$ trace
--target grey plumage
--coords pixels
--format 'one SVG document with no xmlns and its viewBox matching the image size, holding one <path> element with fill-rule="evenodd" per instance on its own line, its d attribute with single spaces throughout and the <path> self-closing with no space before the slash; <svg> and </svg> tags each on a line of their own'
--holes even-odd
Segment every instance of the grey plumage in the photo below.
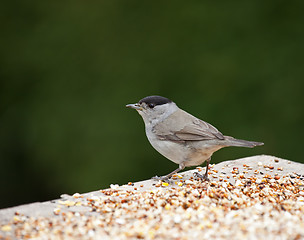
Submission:
<svg viewBox="0 0 304 240">
<path fill-rule="evenodd" d="M 177 105 L 169 99 L 159 96 L 149 96 L 142 99 L 136 104 L 130 104 L 126 106 L 128 107 L 136 109 L 143 119 L 145 124 L 146 134 L 152 146 L 160 153 L 167 158 L 176 163 L 179 164 L 179 168 L 164 177 L 156 178 L 159 179 L 166 179 L 187 166 L 196 166 L 202 164 L 205 160 L 207 163 L 207 167 L 205 175 L 200 177 L 207 179 L 208 166 L 211 157 L 214 152 L 224 147 L 233 146 L 250 148 L 263 145 L 261 142 L 248 141 L 234 138 L 230 136 L 225 136 L 212 125 L 204 121 L 197 118 L 177 107 Z"/>
</svg>

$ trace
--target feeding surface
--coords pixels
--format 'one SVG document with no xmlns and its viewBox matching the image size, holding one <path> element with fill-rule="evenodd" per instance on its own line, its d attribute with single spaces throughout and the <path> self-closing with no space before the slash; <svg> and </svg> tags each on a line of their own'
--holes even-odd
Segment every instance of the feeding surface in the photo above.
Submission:
<svg viewBox="0 0 304 240">
<path fill-rule="evenodd" d="M 154 181 L 131 183 L 125 186 L 111 185 L 109 189 L 101 190 L 92 194 L 77 194 L 58 201 L 49 216 L 28 216 L 16 211 L 10 221 L 0 226 L 0 235 L 9 239 L 19 238 L 42 239 L 191 239 L 205 238 L 230 239 L 262 238 L 274 239 L 279 236 L 283 239 L 300 239 L 304 237 L 304 173 L 293 171 L 286 174 L 284 168 L 288 167 L 287 161 L 274 158 L 264 160 L 263 156 L 259 162 L 249 161 L 228 162 L 210 166 L 210 182 L 203 182 L 193 176 L 193 171 L 188 171 L 186 174 L 175 175 L 169 182 Z M 201 167 L 194 171 L 203 171 Z"/>
</svg>

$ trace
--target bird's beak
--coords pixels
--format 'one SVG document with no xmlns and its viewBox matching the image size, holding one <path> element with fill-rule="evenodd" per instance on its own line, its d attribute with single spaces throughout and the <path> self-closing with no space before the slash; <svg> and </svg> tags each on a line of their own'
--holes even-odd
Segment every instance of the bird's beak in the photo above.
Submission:
<svg viewBox="0 0 304 240">
<path fill-rule="evenodd" d="M 127 104 L 126 106 L 127 108 L 131 108 L 137 110 L 142 110 L 142 107 L 137 103 L 135 104 Z"/>
</svg>

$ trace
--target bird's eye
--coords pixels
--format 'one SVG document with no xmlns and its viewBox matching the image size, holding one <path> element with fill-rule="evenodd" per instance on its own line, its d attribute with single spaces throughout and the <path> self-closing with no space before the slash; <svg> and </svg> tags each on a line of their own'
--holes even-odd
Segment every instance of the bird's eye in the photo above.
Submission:
<svg viewBox="0 0 304 240">
<path fill-rule="evenodd" d="M 150 103 L 148 104 L 149 108 L 154 108 L 155 106 L 155 104 L 154 103 Z"/>
</svg>

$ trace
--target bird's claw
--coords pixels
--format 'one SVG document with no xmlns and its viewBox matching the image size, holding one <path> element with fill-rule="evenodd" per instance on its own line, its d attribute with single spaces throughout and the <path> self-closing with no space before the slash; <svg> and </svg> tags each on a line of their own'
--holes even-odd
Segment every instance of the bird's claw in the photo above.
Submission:
<svg viewBox="0 0 304 240">
<path fill-rule="evenodd" d="M 169 180 L 169 177 L 165 176 L 155 176 L 151 178 L 154 180 L 158 180 L 165 181 Z"/>
<path fill-rule="evenodd" d="M 205 181 L 210 181 L 210 180 L 207 175 L 208 174 L 205 174 L 203 175 L 197 172 L 194 172 L 193 174 L 194 176 L 199 178 Z"/>
</svg>

